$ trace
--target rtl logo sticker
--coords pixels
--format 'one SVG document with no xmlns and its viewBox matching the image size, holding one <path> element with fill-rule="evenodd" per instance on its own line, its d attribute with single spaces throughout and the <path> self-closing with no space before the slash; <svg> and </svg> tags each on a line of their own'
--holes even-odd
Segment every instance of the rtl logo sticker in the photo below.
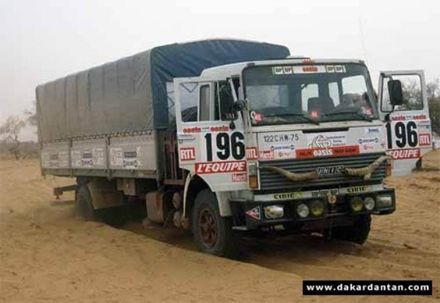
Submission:
<svg viewBox="0 0 440 303">
<path fill-rule="evenodd" d="M 422 134 L 421 132 L 419 135 L 419 145 L 422 146 L 428 146 L 432 144 L 431 141 L 431 134 L 427 133 Z"/>
<path fill-rule="evenodd" d="M 251 148 L 246 148 L 246 158 L 249 160 L 256 160 L 258 159 L 258 155 L 256 147 L 249 147 Z"/>
<path fill-rule="evenodd" d="M 181 161 L 190 161 L 195 160 L 195 148 L 191 147 L 189 148 L 181 148 L 179 152 L 180 152 L 180 157 Z"/>
</svg>

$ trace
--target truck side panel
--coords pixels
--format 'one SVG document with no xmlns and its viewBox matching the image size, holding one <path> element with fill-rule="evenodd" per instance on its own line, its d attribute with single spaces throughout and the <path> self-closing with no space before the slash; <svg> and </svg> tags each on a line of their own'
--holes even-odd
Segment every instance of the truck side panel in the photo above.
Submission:
<svg viewBox="0 0 440 303">
<path fill-rule="evenodd" d="M 156 138 L 155 133 L 137 136 L 121 137 L 116 137 L 111 139 L 109 147 L 109 165 L 112 170 L 133 170 L 153 171 L 157 170 L 156 155 Z"/>
<path fill-rule="evenodd" d="M 106 143 L 104 138 L 100 139 L 96 139 L 72 141 L 71 154 L 71 168 L 76 169 L 92 169 L 103 170 L 107 168 L 106 165 L 107 156 L 105 152 L 106 148 Z"/>
<path fill-rule="evenodd" d="M 41 152 L 41 165 L 43 169 L 70 169 L 70 146 L 69 142 L 54 142 L 56 143 L 43 144 Z"/>
<path fill-rule="evenodd" d="M 152 178 L 157 179 L 159 175 L 158 162 L 157 158 L 156 141 L 157 135 L 155 131 L 138 134 L 132 134 L 102 137 L 102 138 L 66 141 L 42 144 L 41 159 L 43 173 L 61 176 L 97 176 L 106 177 L 143 178 Z"/>
</svg>

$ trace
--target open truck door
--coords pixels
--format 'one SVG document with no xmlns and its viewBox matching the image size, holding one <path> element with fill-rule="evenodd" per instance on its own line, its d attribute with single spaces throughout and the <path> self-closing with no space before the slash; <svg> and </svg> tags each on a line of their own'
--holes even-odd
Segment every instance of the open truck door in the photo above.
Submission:
<svg viewBox="0 0 440 303">
<path fill-rule="evenodd" d="M 379 106 L 380 116 L 385 125 L 387 137 L 386 141 L 388 153 L 392 158 L 392 175 L 400 176 L 409 174 L 415 168 L 421 165 L 423 155 L 432 150 L 432 135 L 424 73 L 423 71 L 415 70 L 407 71 L 387 71 L 381 72 L 379 80 Z"/>
<path fill-rule="evenodd" d="M 210 187 L 213 192 L 245 189 L 247 185 L 247 173 L 245 140 L 241 115 L 230 111 L 236 98 L 231 81 L 208 81 L 192 78 L 180 78 L 174 80 L 175 101 L 179 160 L 180 167 L 203 179 Z"/>
</svg>

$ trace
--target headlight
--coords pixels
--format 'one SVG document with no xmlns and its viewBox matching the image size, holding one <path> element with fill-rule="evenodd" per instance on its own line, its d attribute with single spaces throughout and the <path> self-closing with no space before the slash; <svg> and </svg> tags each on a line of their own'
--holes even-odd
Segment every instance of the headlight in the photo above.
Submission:
<svg viewBox="0 0 440 303">
<path fill-rule="evenodd" d="M 364 204 L 365 208 L 369 211 L 373 210 L 375 206 L 375 201 L 373 197 L 366 197 L 364 200 Z"/>
<path fill-rule="evenodd" d="M 310 206 L 310 211 L 313 216 L 321 216 L 324 212 L 324 203 L 320 200 L 314 200 L 309 204 Z"/>
<path fill-rule="evenodd" d="M 264 207 L 264 213 L 266 218 L 269 219 L 275 219 L 282 218 L 284 215 L 284 210 L 283 206 L 279 205 L 272 205 Z"/>
<path fill-rule="evenodd" d="M 381 195 L 377 196 L 377 207 L 380 208 L 387 208 L 392 207 L 393 203 L 392 198 L 392 196 L 388 195 Z"/>
<path fill-rule="evenodd" d="M 298 205 L 296 209 L 297 213 L 300 216 L 298 217 L 304 218 L 308 216 L 310 211 L 307 205 L 303 203 L 302 203 Z"/>
<path fill-rule="evenodd" d="M 352 199 L 351 197 L 350 204 L 351 208 L 353 211 L 354 212 L 360 212 L 363 208 L 363 202 L 361 198 L 359 197 L 353 197 Z"/>
</svg>

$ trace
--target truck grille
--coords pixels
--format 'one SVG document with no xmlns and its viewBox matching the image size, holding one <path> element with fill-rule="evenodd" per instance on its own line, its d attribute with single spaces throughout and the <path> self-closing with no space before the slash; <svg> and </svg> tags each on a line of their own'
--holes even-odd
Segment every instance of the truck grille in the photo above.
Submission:
<svg viewBox="0 0 440 303">
<path fill-rule="evenodd" d="M 332 185 L 346 185 L 358 183 L 363 181 L 362 177 L 345 176 L 341 173 L 334 173 L 332 169 L 335 167 L 343 167 L 358 168 L 368 166 L 385 153 L 371 153 L 345 157 L 333 157 L 306 159 L 297 160 L 297 159 L 266 161 L 260 161 L 260 166 L 267 165 L 275 166 L 294 173 L 300 173 L 309 172 L 317 169 L 329 173 L 322 175 L 319 179 L 308 181 L 294 182 L 277 173 L 265 170 L 260 170 L 260 178 L 261 190 L 282 190 L 309 187 L 318 187 Z M 369 181 L 372 183 L 380 183 L 385 176 L 386 162 L 383 162 L 375 171 L 372 175 Z"/>
</svg>

